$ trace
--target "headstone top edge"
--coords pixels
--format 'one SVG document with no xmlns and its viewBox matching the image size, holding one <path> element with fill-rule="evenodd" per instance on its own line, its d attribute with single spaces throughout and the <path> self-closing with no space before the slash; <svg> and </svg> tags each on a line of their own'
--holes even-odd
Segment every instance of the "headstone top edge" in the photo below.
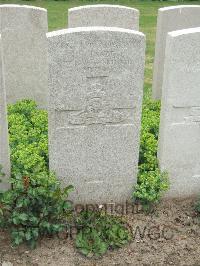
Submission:
<svg viewBox="0 0 200 266">
<path fill-rule="evenodd" d="M 194 27 L 196 28 L 191 28 L 179 30 L 168 32 L 168 36 L 175 37 L 183 36 L 184 35 L 193 34 L 200 33 L 200 27 Z"/>
<path fill-rule="evenodd" d="M 36 10 L 40 11 L 47 12 L 47 9 L 39 7 L 27 5 L 23 5 L 9 4 L 2 4 L 4 5 L 0 5 L 0 9 L 7 8 L 14 8 L 29 9 Z"/>
<path fill-rule="evenodd" d="M 200 8 L 200 5 L 178 5 L 174 6 L 164 7 L 158 9 L 160 13 L 161 10 L 161 12 L 164 11 L 168 11 L 178 9 L 182 9 L 193 8 L 197 7 L 195 8 Z"/>
<path fill-rule="evenodd" d="M 105 4 L 95 4 L 97 5 L 93 4 L 95 5 L 86 5 L 70 8 L 68 10 L 69 12 L 74 11 L 85 9 L 96 8 L 105 8 L 103 7 L 112 8 L 117 8 L 122 9 L 131 10 L 135 12 L 138 12 L 139 14 L 139 10 L 134 8 L 121 5 L 117 5 Z"/>
<path fill-rule="evenodd" d="M 71 28 L 54 31 L 47 33 L 47 36 L 48 38 L 57 36 L 62 35 L 64 35 L 70 33 L 87 32 L 116 32 L 127 33 L 142 37 L 143 38 L 145 38 L 145 34 L 144 34 L 141 32 L 133 30 L 122 28 L 114 27 L 110 27 L 94 26 L 90 26 L 88 27 L 81 27 Z"/>
</svg>

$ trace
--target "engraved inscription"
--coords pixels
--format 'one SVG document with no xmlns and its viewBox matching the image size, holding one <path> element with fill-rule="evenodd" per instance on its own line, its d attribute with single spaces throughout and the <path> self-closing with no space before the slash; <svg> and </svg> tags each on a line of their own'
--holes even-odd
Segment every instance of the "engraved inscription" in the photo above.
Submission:
<svg viewBox="0 0 200 266">
<path fill-rule="evenodd" d="M 126 69 L 130 67 L 131 65 L 134 66 L 135 62 L 132 57 L 128 56 L 125 56 L 124 53 L 119 52 L 115 52 L 112 50 L 98 50 L 98 48 L 97 48 L 90 51 L 85 51 L 81 57 L 82 58 L 79 63 L 78 66 L 82 68 L 83 69 L 86 76 L 94 76 L 98 75 L 98 73 L 103 76 L 107 76 L 111 73 L 119 72 L 119 68 L 115 66 L 120 65 L 121 69 Z"/>
<path fill-rule="evenodd" d="M 173 116 L 178 118 L 178 123 L 188 123 L 186 124 L 195 123 L 200 123 L 200 107 L 198 106 L 174 106 L 172 107 L 176 110 Z"/>
<path fill-rule="evenodd" d="M 198 107 L 190 107 L 190 109 L 189 116 L 184 117 L 185 122 L 188 123 L 200 123 L 200 107 L 196 106 Z"/>
</svg>

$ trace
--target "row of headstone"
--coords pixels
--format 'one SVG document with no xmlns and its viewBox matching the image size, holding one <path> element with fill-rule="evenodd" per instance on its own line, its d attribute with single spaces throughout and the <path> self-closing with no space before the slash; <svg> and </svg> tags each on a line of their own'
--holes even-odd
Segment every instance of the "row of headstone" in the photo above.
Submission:
<svg viewBox="0 0 200 266">
<path fill-rule="evenodd" d="M 169 37 L 167 50 L 165 55 L 166 38 L 169 31 L 200 26 L 200 6 L 176 6 L 174 7 L 160 8 L 158 15 L 154 69 L 153 84 L 153 97 L 160 100 L 163 88 L 164 92 L 162 103 L 161 120 L 158 154 L 159 163 L 161 170 L 167 171 L 170 179 L 171 187 L 167 197 L 179 197 L 195 195 L 199 193 L 200 189 L 200 176 L 199 172 L 200 164 L 198 160 L 200 153 L 200 149 L 198 147 L 199 137 L 200 107 L 198 93 L 199 65 L 199 58 L 195 59 L 195 53 L 199 54 L 198 40 L 199 36 L 198 29 L 186 30 L 172 34 L 173 37 Z M 139 12 L 129 9 L 120 10 L 117 6 L 110 12 L 111 6 L 97 5 L 99 6 L 88 6 L 69 9 L 68 22 L 70 27 L 99 26 L 117 26 L 122 27 L 122 17 L 117 16 L 121 20 L 117 20 L 115 16 L 118 9 L 122 16 L 126 16 L 127 20 L 123 20 L 123 27 L 138 30 L 139 26 Z M 133 21 L 133 15 L 135 18 L 134 27 L 128 20 Z M 182 41 L 177 37 L 176 39 L 176 34 L 182 36 Z M 164 64 L 167 66 L 164 72 Z M 182 70 L 185 69 L 186 73 Z"/>
<path fill-rule="evenodd" d="M 69 29 L 48 33 L 49 57 L 49 89 L 47 83 L 47 20 L 46 11 L 39 8 L 11 5 L 0 6 L 5 76 L 5 88 L 2 82 L 0 118 L 3 132 L 0 137 L 0 148 L 3 147 L 0 152 L 0 164 L 3 163 L 5 171 L 9 175 L 9 160 L 5 161 L 9 156 L 7 136 L 6 106 L 5 101 L 5 89 L 8 104 L 18 99 L 29 98 L 36 100 L 41 108 L 46 108 L 49 100 L 49 147 L 50 167 L 66 184 L 73 183 L 77 190 L 73 197 L 78 202 L 98 202 L 123 201 L 130 197 L 133 184 L 136 183 L 139 146 L 139 131 L 140 127 L 145 45 L 145 38 L 143 34 L 137 31 L 139 24 L 139 12 L 134 9 L 117 6 L 104 5 L 80 7 L 69 10 Z M 168 38 L 167 33 L 171 28 L 173 17 L 176 28 L 196 26 L 198 22 L 199 6 L 175 7 L 166 8 L 166 17 L 159 15 L 158 20 L 157 39 L 162 38 L 161 53 L 159 65 L 163 79 L 161 88 L 163 92 L 159 144 L 159 161 L 161 169 L 169 172 L 171 187 L 168 196 L 178 196 L 193 195 L 199 192 L 199 166 L 197 158 L 199 154 L 198 143 L 198 129 L 200 117 L 200 105 L 198 101 L 199 62 L 198 29 L 192 29 L 170 33 Z M 48 101 L 48 89 L 51 93 Z M 165 43 L 167 38 L 167 46 L 165 52 Z M 165 30 L 161 31 L 164 26 Z"/>
<path fill-rule="evenodd" d="M 6 56 L 4 58 L 6 82 L 7 102 L 12 103 L 23 98 L 31 98 L 37 101 L 41 108 L 47 108 L 48 103 L 47 76 L 47 61 L 46 40 L 45 35 L 47 31 L 47 10 L 35 7 L 14 5 L 0 5 L 0 11 L 1 21 L 0 30 L 3 41 L 3 52 Z M 200 26 L 200 6 L 188 5 L 186 6 L 176 6 L 163 8 L 159 9 L 157 27 L 155 56 L 153 82 L 153 98 L 160 99 L 163 79 L 164 61 L 166 37 L 168 32 L 180 29 L 196 27 Z M 68 24 L 70 28 L 92 26 L 101 26 L 116 27 L 139 30 L 139 12 L 137 9 L 114 5 L 88 5 L 69 9 L 68 16 Z M 15 59 L 15 64 L 12 63 Z"/>
<path fill-rule="evenodd" d="M 48 108 L 48 80 L 47 47 L 46 34 L 48 30 L 47 12 L 45 9 L 31 6 L 9 5 L 0 5 L 0 17 L 1 21 L 0 26 L 0 33 L 2 34 L 3 46 L 5 83 L 7 103 L 13 103 L 19 100 L 27 98 L 35 100 L 40 108 Z M 85 26 L 99 26 L 118 27 L 137 30 L 139 29 L 139 11 L 135 9 L 116 5 L 97 5 L 93 6 L 87 6 L 69 9 L 69 19 L 68 23 L 70 27 Z"/>
<path fill-rule="evenodd" d="M 0 32 L 2 34 L 3 46 L 5 83 L 7 103 L 13 103 L 19 100 L 27 98 L 33 99 L 38 103 L 39 107 L 47 109 L 48 105 L 48 83 L 47 78 L 48 74 L 47 63 L 46 34 L 48 30 L 47 13 L 46 9 L 31 6 L 9 5 L 0 5 L 0 19 L 1 17 Z M 119 27 L 138 30 L 139 26 L 139 11 L 135 9 L 121 6 L 103 5 L 97 5 L 77 8 L 73 8 L 69 10 L 69 19 L 68 23 L 70 27 L 85 26 L 102 26 Z"/>
<path fill-rule="evenodd" d="M 153 85 L 153 97 L 160 100 L 162 93 L 162 89 L 165 90 L 162 101 L 161 122 L 159 140 L 158 157 L 161 170 L 167 171 L 170 179 L 171 188 L 167 195 L 169 197 L 179 197 L 195 195 L 199 193 L 200 189 L 200 164 L 197 159 L 200 154 L 200 149 L 198 147 L 199 136 L 200 108 L 198 93 L 199 65 L 199 58 L 195 60 L 195 53 L 199 54 L 198 47 L 199 34 L 197 29 L 184 30 L 183 32 L 175 32 L 170 35 L 174 37 L 169 37 L 168 44 L 165 57 L 165 50 L 167 35 L 169 31 L 200 26 L 200 6 L 178 6 L 174 7 L 160 8 L 158 16 L 154 70 Z M 113 18 L 116 15 L 110 15 L 109 11 L 111 7 L 109 6 L 97 5 L 99 6 L 88 6 L 69 9 L 68 22 L 71 27 L 98 26 L 118 26 L 122 22 Z M 123 27 L 132 29 L 132 24 L 127 22 L 131 13 L 137 19 L 134 25 L 138 25 L 134 29 L 138 30 L 139 26 L 139 15 L 136 10 L 122 10 L 119 12 L 128 18 L 124 22 Z M 112 13 L 116 14 L 118 7 L 116 6 Z M 180 81 L 183 74 L 185 78 Z M 181 68 L 186 69 L 186 74 Z M 180 37 L 175 36 L 182 36 L 182 42 Z M 187 56 L 183 57 L 186 52 Z M 192 92 L 188 92 L 192 89 Z"/>
<path fill-rule="evenodd" d="M 49 117 L 49 139 L 50 169 L 55 170 L 59 178 L 67 177 L 62 183 L 74 183 L 77 193 L 76 201 L 82 202 L 123 201 L 130 197 L 133 184 L 137 182 L 137 169 L 139 150 L 139 134 L 141 115 L 142 96 L 145 50 L 145 38 L 143 34 L 129 29 L 139 29 L 139 12 L 134 9 L 124 7 L 104 5 L 98 7 L 98 11 L 92 8 L 95 12 L 103 14 L 103 17 L 99 16 L 97 25 L 110 27 L 83 28 L 52 33 L 48 34 L 49 44 L 49 82 L 50 94 Z M 7 177 L 9 173 L 9 157 L 8 142 L 7 138 L 6 103 L 12 103 L 18 100 L 26 98 L 34 99 L 41 108 L 47 108 L 48 97 L 47 80 L 47 55 L 46 46 L 47 18 L 45 10 L 33 7 L 10 5 L 4 5 L 0 7 L 1 24 L 0 29 L 2 33 L 5 76 L 6 100 L 5 99 L 5 88 L 3 91 L 1 117 L 4 122 L 1 128 L 5 134 L 1 134 L 3 146 L 1 160 Z M 95 26 L 95 19 L 92 15 L 88 25 Z M 70 11 L 72 15 L 70 24 L 73 24 L 75 11 Z M 84 26 L 84 19 L 77 22 L 80 26 Z"/>
</svg>

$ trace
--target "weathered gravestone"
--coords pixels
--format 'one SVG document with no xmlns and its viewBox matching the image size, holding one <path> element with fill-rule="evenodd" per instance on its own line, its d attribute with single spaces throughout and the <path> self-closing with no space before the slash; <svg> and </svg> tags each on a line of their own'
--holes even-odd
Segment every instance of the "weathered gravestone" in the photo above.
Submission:
<svg viewBox="0 0 200 266">
<path fill-rule="evenodd" d="M 113 27 L 117 27 L 135 30 L 139 30 L 139 10 L 132 8 L 127 7 L 118 5 L 105 5 L 99 4 L 101 5 L 89 5 L 72 8 L 68 10 L 68 27 L 71 28 L 77 27 L 100 26 Z"/>
<path fill-rule="evenodd" d="M 169 33 L 166 46 L 166 55 L 164 76 L 162 102 L 158 157 L 161 170 L 166 170 L 169 174 L 171 184 L 171 188 L 168 194 L 169 197 L 181 197 L 199 194 L 200 190 L 200 44 L 200 28 L 193 28 Z"/>
<path fill-rule="evenodd" d="M 13 103 L 19 100 L 27 98 L 35 100 L 41 108 L 46 108 L 48 104 L 48 76 L 47 53 L 47 47 L 46 32 L 48 31 L 47 22 L 47 14 L 46 10 L 41 8 L 28 6 L 8 5 L 0 5 L 0 31 L 2 35 L 5 70 L 5 84 L 7 100 L 8 103 Z"/>
<path fill-rule="evenodd" d="M 156 37 L 155 54 L 154 64 L 153 79 L 153 90 L 152 95 L 154 99 L 161 99 L 163 78 L 164 63 L 166 40 L 167 33 L 172 31 L 179 30 L 187 28 L 200 27 L 200 5 L 189 5 L 185 6 L 179 5 L 181 6 L 175 6 L 160 8 L 158 12 L 157 27 Z"/>
<path fill-rule="evenodd" d="M 2 177 L 0 174 L 0 180 L 2 180 L 2 182 L 0 182 L 0 190 L 5 190 L 9 188 L 8 179 L 10 175 L 10 159 L 9 154 L 8 133 L 7 115 L 6 108 L 6 99 L 4 82 L 3 65 L 2 51 L 1 36 L 0 39 L 0 164 L 2 168 L 3 166 L 2 172 L 6 175 Z"/>
<path fill-rule="evenodd" d="M 94 27 L 88 28 L 79 28 L 57 31 L 48 34 L 50 64 L 49 68 L 50 72 L 49 80 L 50 92 L 49 137 L 50 168 L 55 171 L 64 184 L 73 184 L 77 190 L 72 199 L 77 202 L 88 203 L 122 202 L 131 197 L 132 188 L 136 182 L 139 146 L 139 133 L 140 129 L 145 48 L 145 39 L 144 34 L 134 31 L 116 28 Z"/>
</svg>

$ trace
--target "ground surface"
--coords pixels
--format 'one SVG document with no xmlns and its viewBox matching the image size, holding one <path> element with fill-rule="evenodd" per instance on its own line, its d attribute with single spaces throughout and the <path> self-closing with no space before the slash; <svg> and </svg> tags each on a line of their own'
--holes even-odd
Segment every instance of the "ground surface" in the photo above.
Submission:
<svg viewBox="0 0 200 266">
<path fill-rule="evenodd" d="M 85 258 L 77 252 L 73 245 L 73 241 L 63 235 L 58 238 L 50 239 L 46 238 L 42 240 L 37 248 L 32 251 L 28 250 L 26 246 L 21 246 L 17 248 L 12 248 L 10 242 L 8 235 L 4 232 L 0 232 L 0 263 L 7 262 L 13 263 L 7 266 L 14 265 L 41 266 L 45 265 L 60 266 L 101 266 L 117 265 L 120 266 L 132 265 L 136 266 L 143 265 L 172 265 L 177 266 L 182 265 L 187 266 L 191 265 L 196 266 L 200 266 L 200 218 L 197 218 L 193 208 L 193 199 L 181 201 L 170 201 L 160 204 L 152 214 L 147 215 L 142 212 L 138 213 L 135 208 L 135 214 L 131 214 L 131 210 L 129 209 L 129 214 L 125 215 L 133 234 L 134 238 L 130 244 L 121 249 L 109 252 L 98 260 Z M 139 233 L 140 229 L 141 237 Z"/>
</svg>

